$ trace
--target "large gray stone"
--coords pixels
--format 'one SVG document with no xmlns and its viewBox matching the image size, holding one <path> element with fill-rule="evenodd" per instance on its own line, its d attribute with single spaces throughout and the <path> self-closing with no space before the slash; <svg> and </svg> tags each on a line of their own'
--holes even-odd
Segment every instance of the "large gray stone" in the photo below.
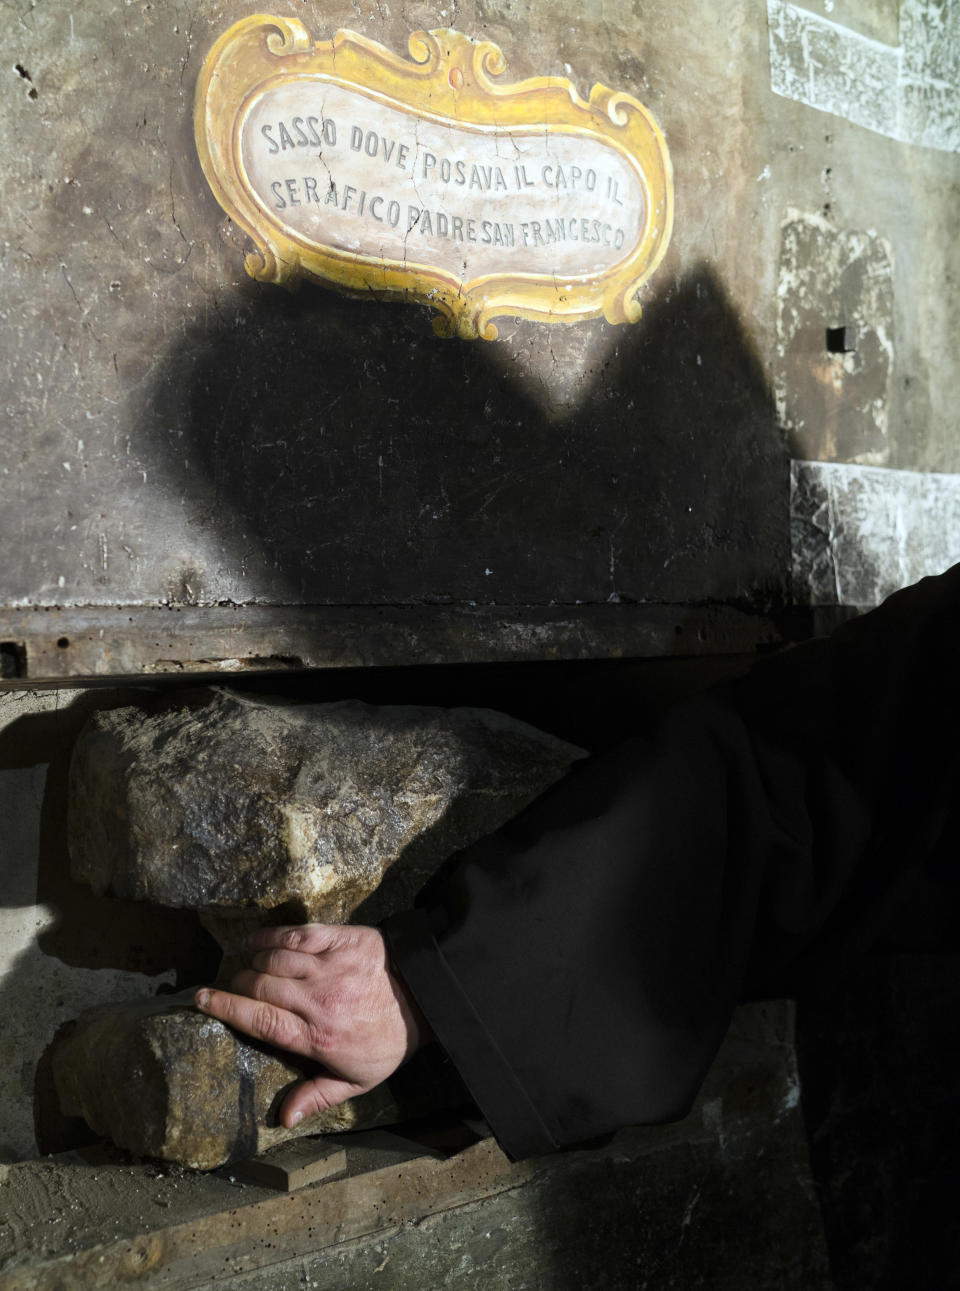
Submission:
<svg viewBox="0 0 960 1291">
<path fill-rule="evenodd" d="M 582 751 L 504 715 L 480 709 L 374 708 L 358 702 L 299 704 L 213 690 L 196 703 L 152 713 L 129 707 L 95 715 L 77 742 L 71 768 L 69 828 L 73 873 L 102 893 L 198 910 L 225 950 L 222 980 L 238 965 L 248 929 L 264 922 L 344 922 L 356 912 L 370 922 L 408 904 L 419 886 L 452 853 L 502 824 L 559 777 Z M 285 1091 L 311 1069 L 296 1059 L 256 1044 L 193 1009 L 190 995 L 111 1006 L 85 1013 L 56 1050 L 53 1069 L 63 1112 L 80 1117 L 124 1148 L 203 1169 L 253 1155 L 286 1138 L 390 1123 L 443 1106 L 445 1095 L 429 1080 L 411 1079 L 411 1066 L 386 1084 L 288 1132 L 275 1119 Z"/>
<path fill-rule="evenodd" d="M 83 1117 L 93 1129 L 138 1155 L 158 1157 L 203 1171 L 253 1156 L 278 1143 L 298 1137 L 370 1128 L 424 1115 L 457 1102 L 463 1090 L 454 1077 L 444 1075 L 448 1068 L 421 1055 L 389 1081 L 328 1111 L 306 1118 L 294 1131 L 283 1127 L 276 1118 L 283 1098 L 292 1085 L 316 1069 L 305 1060 L 255 1043 L 193 1008 L 193 992 L 96 1008 L 84 1013 L 57 1046 L 54 1057 L 54 1077 L 64 1114 Z"/>
<path fill-rule="evenodd" d="M 69 831 L 73 873 L 100 893 L 199 910 L 229 955 L 238 952 L 249 925 L 266 922 L 346 922 L 365 901 L 361 916 L 371 923 L 408 904 L 419 887 L 446 857 L 501 825 L 564 773 L 581 751 L 510 717 L 488 710 L 369 706 L 359 702 L 295 703 L 214 690 L 205 704 L 149 714 L 132 707 L 96 714 L 79 739 L 71 767 Z M 390 870 L 388 883 L 370 899 Z"/>
</svg>

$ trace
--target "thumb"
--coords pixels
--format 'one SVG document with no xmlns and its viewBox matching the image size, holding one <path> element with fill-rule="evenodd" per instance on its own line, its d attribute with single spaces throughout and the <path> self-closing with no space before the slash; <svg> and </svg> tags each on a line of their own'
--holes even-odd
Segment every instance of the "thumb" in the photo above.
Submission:
<svg viewBox="0 0 960 1291">
<path fill-rule="evenodd" d="M 323 1112 L 364 1091 L 361 1086 L 334 1076 L 323 1074 L 298 1083 L 287 1095 L 280 1109 L 279 1118 L 284 1126 L 291 1129 L 307 1117 Z"/>
</svg>

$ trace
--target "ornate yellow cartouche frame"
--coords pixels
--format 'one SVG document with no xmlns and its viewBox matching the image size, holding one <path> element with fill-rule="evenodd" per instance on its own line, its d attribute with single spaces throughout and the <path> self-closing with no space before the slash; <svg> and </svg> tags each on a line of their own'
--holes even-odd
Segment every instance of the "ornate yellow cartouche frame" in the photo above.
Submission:
<svg viewBox="0 0 960 1291">
<path fill-rule="evenodd" d="M 672 168 L 665 140 L 649 112 L 632 96 L 595 84 L 586 102 L 567 79 L 543 76 L 509 84 L 498 80 L 506 65 L 502 51 L 490 41 L 476 42 L 453 30 L 419 31 L 408 37 L 411 61 L 356 33 L 340 29 L 330 41 L 314 41 L 301 21 L 257 14 L 237 22 L 218 39 L 206 60 L 198 82 L 195 113 L 196 141 L 204 173 L 220 205 L 254 242 L 259 250 L 246 256 L 246 269 L 256 280 L 292 285 L 304 274 L 353 295 L 424 300 L 440 312 L 434 324 L 439 334 L 496 339 L 493 317 L 511 315 L 552 322 L 571 322 L 602 315 L 611 323 L 635 322 L 642 315 L 636 292 L 663 259 L 672 231 L 674 201 Z M 638 174 L 646 199 L 640 235 L 611 270 L 584 274 L 506 273 L 461 281 L 443 268 L 343 250 L 298 236 L 275 221 L 254 198 L 240 158 L 240 121 L 246 107 L 267 82 L 318 79 L 362 93 L 364 89 L 408 115 L 462 127 L 537 128 L 610 143 Z"/>
</svg>

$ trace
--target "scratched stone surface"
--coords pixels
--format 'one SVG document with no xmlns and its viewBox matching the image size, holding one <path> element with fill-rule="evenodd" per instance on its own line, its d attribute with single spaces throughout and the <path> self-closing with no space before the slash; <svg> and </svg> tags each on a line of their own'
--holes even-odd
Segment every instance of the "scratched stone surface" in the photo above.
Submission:
<svg viewBox="0 0 960 1291">
<path fill-rule="evenodd" d="M 495 345 L 436 340 L 426 309 L 343 300 L 314 285 L 294 295 L 250 281 L 243 268 L 246 238 L 223 218 L 200 173 L 192 137 L 192 98 L 199 66 L 219 31 L 259 7 L 246 0 L 185 0 L 174 7 L 109 0 L 4 6 L 0 42 L 3 298 L 0 305 L 2 487 L 0 605 L 408 604 L 422 608 L 474 602 L 509 606 L 647 601 L 780 605 L 789 599 L 789 455 L 771 397 L 781 227 L 788 209 L 829 213 L 838 230 L 872 230 L 890 245 L 897 274 L 897 338 L 889 391 L 890 463 L 920 469 L 957 470 L 953 393 L 958 381 L 955 210 L 957 154 L 894 142 L 771 89 L 766 12 L 746 0 L 685 7 L 659 0 L 576 8 L 525 0 L 495 10 L 471 0 L 445 16 L 418 0 L 271 6 L 308 22 L 321 38 L 344 25 L 403 53 L 409 31 L 446 22 L 504 48 L 508 77 L 569 74 L 583 93 L 596 81 L 637 94 L 661 123 L 676 160 L 678 221 L 670 255 L 643 295 L 644 317 L 635 327 L 507 325 Z M 955 29 L 934 29 L 935 5 L 901 5 L 908 43 L 932 88 L 954 75 Z M 836 10 L 874 40 L 891 36 L 890 6 L 877 0 L 875 26 L 862 22 L 866 1 Z"/>
<path fill-rule="evenodd" d="M 956 562 L 960 551 L 960 476 L 925 472 L 911 472 L 835 463 L 802 461 L 793 463 L 793 563 L 794 593 L 797 600 L 813 605 L 875 606 L 899 588 L 944 571 Z"/>
<path fill-rule="evenodd" d="M 955 5 L 927 0 L 828 0 L 821 15 L 813 6 L 792 4 L 787 0 L 767 0 L 770 29 L 771 82 L 776 92 L 899 140 L 947 152 L 960 151 L 960 14 Z"/>
<path fill-rule="evenodd" d="M 562 775 L 583 750 L 493 710 L 371 706 L 354 700 L 312 705 L 215 690 L 201 703 L 152 714 L 134 706 L 96 714 L 78 739 L 71 764 L 69 830 L 73 875 L 102 894 L 199 911 L 228 954 L 238 954 L 251 927 L 262 923 L 345 922 L 361 907 L 362 919 L 372 923 L 410 905 L 418 889 L 447 857 L 503 824 Z"/>
</svg>

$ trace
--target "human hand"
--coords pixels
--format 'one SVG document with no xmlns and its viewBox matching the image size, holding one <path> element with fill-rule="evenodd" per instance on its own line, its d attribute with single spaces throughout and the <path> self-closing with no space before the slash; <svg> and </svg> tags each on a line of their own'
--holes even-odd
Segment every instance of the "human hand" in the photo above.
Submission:
<svg viewBox="0 0 960 1291">
<path fill-rule="evenodd" d="M 372 927 L 317 925 L 260 929 L 250 940 L 253 967 L 236 973 L 231 982 L 231 992 L 205 987 L 196 994 L 196 1007 L 254 1038 L 323 1063 L 323 1072 L 294 1086 L 280 1109 L 280 1121 L 290 1129 L 305 1117 L 366 1092 L 389 1077 L 413 1053 L 432 1038 L 429 1026 L 401 981 L 390 970 L 383 934 Z"/>
</svg>

